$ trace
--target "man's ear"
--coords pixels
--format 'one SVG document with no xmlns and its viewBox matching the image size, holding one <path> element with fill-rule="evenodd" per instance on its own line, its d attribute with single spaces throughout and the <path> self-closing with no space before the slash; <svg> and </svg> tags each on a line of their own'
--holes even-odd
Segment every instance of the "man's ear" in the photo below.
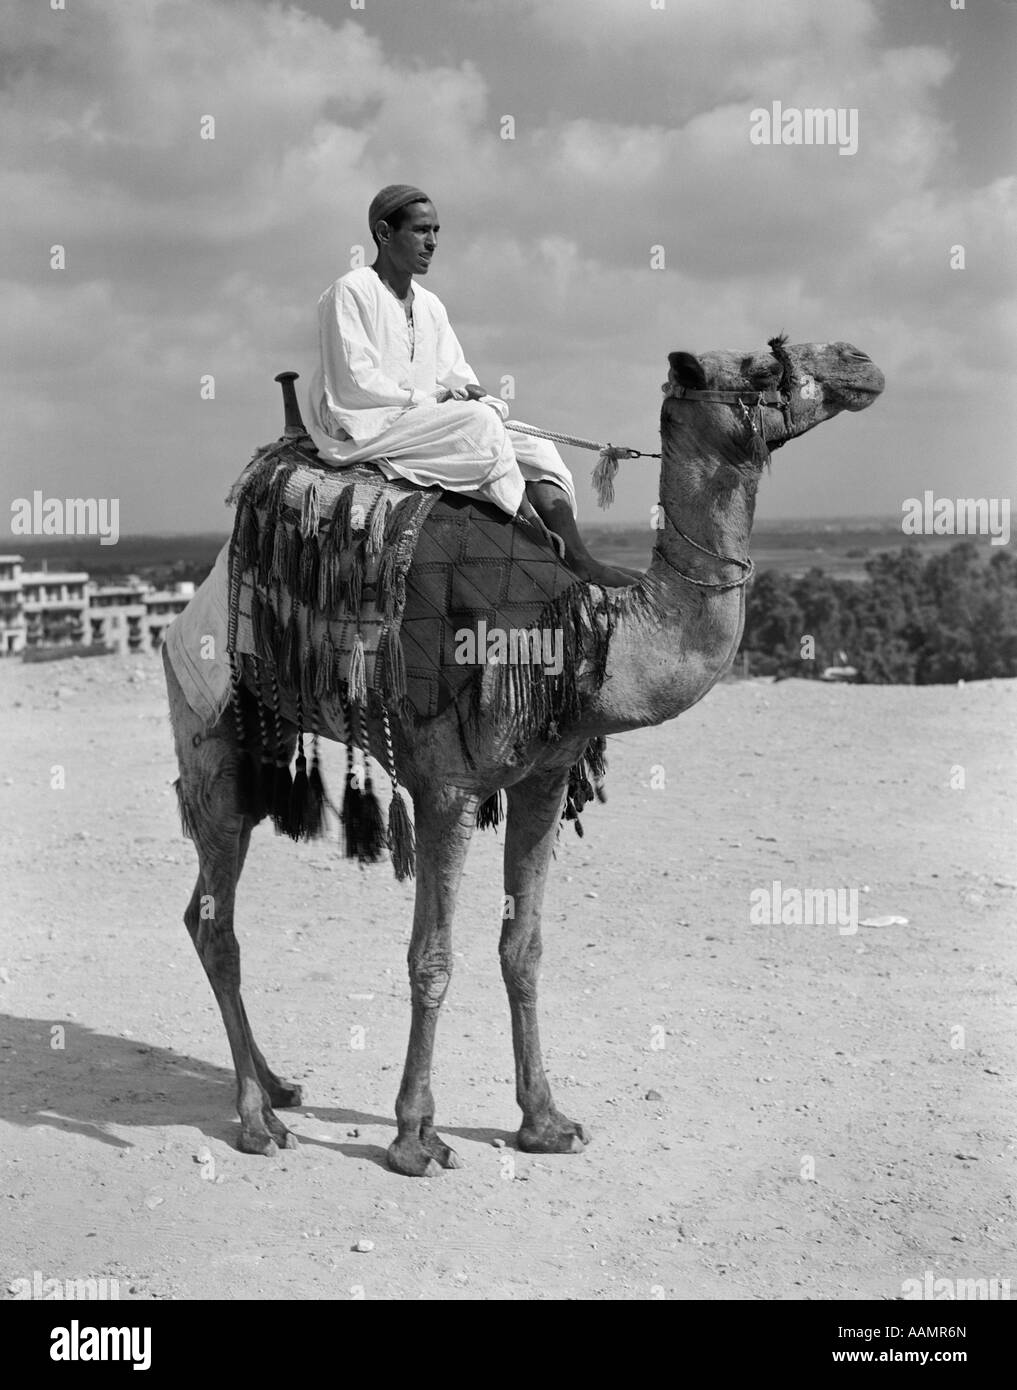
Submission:
<svg viewBox="0 0 1017 1390">
<path fill-rule="evenodd" d="M 670 365 L 669 382 L 689 389 L 700 390 L 705 389 L 708 384 L 704 368 L 698 358 L 692 353 L 676 351 L 669 354 L 668 359 Z"/>
</svg>

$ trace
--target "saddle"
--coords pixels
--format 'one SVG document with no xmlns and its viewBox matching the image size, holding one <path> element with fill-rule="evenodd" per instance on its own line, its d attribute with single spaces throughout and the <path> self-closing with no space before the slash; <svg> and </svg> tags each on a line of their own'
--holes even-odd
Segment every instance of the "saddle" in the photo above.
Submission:
<svg viewBox="0 0 1017 1390">
<path fill-rule="evenodd" d="M 516 738 L 556 741 L 567 722 L 579 714 L 581 690 L 598 688 L 603 679 L 612 619 L 602 593 L 579 580 L 535 532 L 484 502 L 384 477 L 371 463 L 336 469 L 323 466 L 300 422 L 290 374 L 282 374 L 288 430 L 277 443 L 259 450 L 229 493 L 237 512 L 229 549 L 228 648 L 233 709 L 242 751 L 241 800 L 247 813 L 271 816 L 278 830 L 300 839 L 322 833 L 324 794 L 316 752 L 319 732 L 347 744 L 348 772 L 343 818 L 348 856 L 372 863 L 387 842 L 399 878 L 413 873 L 412 831 L 401 800 L 390 723 L 396 719 L 407 732 L 454 707 L 464 756 L 471 763 L 470 745 L 479 721 L 511 709 Z M 354 773 L 353 748 L 369 754 L 369 718 L 383 725 L 383 761 L 394 786 L 387 836 L 380 829 L 380 813 L 356 798 L 374 798 L 369 779 Z M 596 740 L 574 767 L 564 814 L 582 834 L 578 814 L 604 777 L 603 740 Z M 298 727 L 296 776 L 283 763 L 283 718 Z M 479 827 L 501 820 L 500 793 L 478 810 Z M 310 774 L 302 745 L 305 732 L 314 739 Z"/>
</svg>

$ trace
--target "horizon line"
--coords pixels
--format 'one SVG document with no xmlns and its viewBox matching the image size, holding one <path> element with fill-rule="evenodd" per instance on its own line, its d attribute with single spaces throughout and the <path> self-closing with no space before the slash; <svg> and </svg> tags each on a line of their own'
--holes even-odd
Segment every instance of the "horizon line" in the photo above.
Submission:
<svg viewBox="0 0 1017 1390">
<path fill-rule="evenodd" d="M 898 514 L 830 514 L 810 516 L 793 516 L 756 519 L 753 530 L 766 526 L 820 524 L 859 522 L 897 527 L 901 522 Z M 221 530 L 189 530 L 173 531 L 143 530 L 119 533 L 118 543 L 128 540 L 153 539 L 159 540 L 212 538 L 222 536 L 228 538 L 232 532 L 232 525 Z M 48 546 L 98 543 L 102 538 L 98 535 L 52 537 L 48 536 L 16 536 L 9 534 L 0 539 L 0 543 L 6 546 L 8 542 L 25 546 L 40 545 Z M 641 521 L 595 518 L 586 524 L 590 526 L 611 526 L 652 530 Z"/>
</svg>

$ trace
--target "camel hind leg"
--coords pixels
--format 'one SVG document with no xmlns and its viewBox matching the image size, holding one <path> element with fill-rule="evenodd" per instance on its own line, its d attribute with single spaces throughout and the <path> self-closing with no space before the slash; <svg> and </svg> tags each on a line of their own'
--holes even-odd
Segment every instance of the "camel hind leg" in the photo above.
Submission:
<svg viewBox="0 0 1017 1390">
<path fill-rule="evenodd" d="M 302 1105 L 302 1089 L 299 1085 L 282 1080 L 270 1067 L 259 1047 L 253 1034 L 243 1001 L 240 996 L 240 1011 L 257 1077 L 273 1108 L 293 1108 Z M 201 958 L 198 936 L 202 898 L 207 897 L 203 876 L 199 870 L 198 878 L 184 917 L 190 935 Z M 240 877 L 248 849 L 252 827 L 249 821 L 244 822 L 238 854 L 237 881 Z"/>
<path fill-rule="evenodd" d="M 182 817 L 199 855 L 199 874 L 184 919 L 222 1013 L 237 1077 L 237 1107 L 242 1126 L 238 1146 L 244 1152 L 272 1155 L 281 1147 L 294 1148 L 298 1142 L 274 1113 L 272 1105 L 300 1104 L 299 1088 L 289 1086 L 273 1074 L 254 1040 L 240 993 L 240 951 L 233 927 L 236 888 L 249 844 L 252 822 L 237 811 L 237 759 L 232 724 L 228 715 L 208 731 L 187 705 L 168 659 L 164 659 L 180 776 L 178 787 Z"/>
</svg>

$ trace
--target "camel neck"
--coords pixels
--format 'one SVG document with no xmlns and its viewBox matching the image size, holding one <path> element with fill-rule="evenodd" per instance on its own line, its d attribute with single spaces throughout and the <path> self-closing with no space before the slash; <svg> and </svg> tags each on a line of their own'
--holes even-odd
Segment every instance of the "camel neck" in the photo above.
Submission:
<svg viewBox="0 0 1017 1390">
<path fill-rule="evenodd" d="M 711 457 L 700 448 L 694 453 L 671 444 L 664 444 L 660 482 L 660 506 L 656 517 L 657 535 L 651 572 L 656 580 L 668 587 L 690 584 L 705 593 L 730 591 L 713 587 L 734 582 L 745 576 L 744 567 L 722 560 L 720 556 L 747 562 L 755 502 L 755 480 L 724 456 Z"/>
<path fill-rule="evenodd" d="M 741 639 L 745 614 L 745 567 L 723 561 L 724 556 L 746 561 L 755 500 L 754 478 L 725 457 L 712 457 L 694 437 L 682 434 L 663 441 L 658 526 L 651 566 L 641 584 L 619 593 L 608 658 L 608 678 L 593 704 L 595 725 L 613 732 L 663 722 L 695 704 L 728 671 Z"/>
</svg>

